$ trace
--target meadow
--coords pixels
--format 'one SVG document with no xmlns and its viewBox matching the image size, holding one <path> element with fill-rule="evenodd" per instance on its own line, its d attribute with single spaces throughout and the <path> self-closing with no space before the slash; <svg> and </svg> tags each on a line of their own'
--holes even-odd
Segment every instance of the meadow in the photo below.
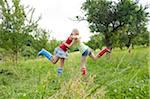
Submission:
<svg viewBox="0 0 150 99">
<path fill-rule="evenodd" d="M 79 52 L 70 53 L 69 59 L 66 60 L 63 74 L 61 77 L 57 76 L 56 70 L 59 65 L 59 63 L 55 65 L 51 64 L 46 58 L 42 57 L 38 57 L 35 59 L 22 60 L 16 65 L 12 65 L 10 62 L 0 63 L 0 99 L 150 99 L 149 92 L 149 71 L 150 71 L 149 67 L 150 63 L 148 61 L 150 58 L 149 52 L 150 48 L 135 48 L 129 54 L 127 49 L 119 50 L 121 49 L 114 49 L 112 53 L 112 57 L 110 58 L 106 55 L 102 57 L 96 62 L 88 57 L 86 67 L 87 65 L 87 77 L 81 77 L 80 66 L 80 58 L 81 56 Z"/>
</svg>

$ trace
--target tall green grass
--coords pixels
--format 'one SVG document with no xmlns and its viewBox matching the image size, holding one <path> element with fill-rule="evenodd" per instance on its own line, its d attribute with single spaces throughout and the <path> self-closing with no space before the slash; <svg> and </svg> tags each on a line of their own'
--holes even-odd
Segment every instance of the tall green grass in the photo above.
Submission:
<svg viewBox="0 0 150 99">
<path fill-rule="evenodd" d="M 107 55 L 106 55 L 95 62 L 88 57 L 86 66 L 87 66 L 88 75 L 85 77 L 81 77 L 80 66 L 80 58 L 81 56 L 79 52 L 71 53 L 68 60 L 66 60 L 63 74 L 60 78 L 56 73 L 56 70 L 59 65 L 59 63 L 55 65 L 51 64 L 46 58 L 40 57 L 36 59 L 24 61 L 20 61 L 19 65 L 13 65 L 10 63 L 6 63 L 0 64 L 0 99 L 6 99 L 10 98 L 19 99 L 73 99 L 146 99 L 150 98 L 149 95 L 149 65 L 148 63 L 150 59 L 149 54 L 149 48 L 135 48 L 130 54 L 125 50 L 114 49 L 112 53 L 112 57 L 110 60 Z"/>
</svg>

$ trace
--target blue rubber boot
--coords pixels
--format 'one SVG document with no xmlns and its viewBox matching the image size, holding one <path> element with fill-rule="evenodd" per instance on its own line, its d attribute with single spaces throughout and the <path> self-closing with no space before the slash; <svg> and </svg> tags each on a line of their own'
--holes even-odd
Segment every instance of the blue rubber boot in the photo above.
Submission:
<svg viewBox="0 0 150 99">
<path fill-rule="evenodd" d="M 48 60 L 52 60 L 52 54 L 46 50 L 45 49 L 41 49 L 43 50 L 39 51 L 38 56 L 40 55 L 44 55 Z"/>
<path fill-rule="evenodd" d="M 59 76 L 61 76 L 63 71 L 63 70 L 60 66 L 57 70 L 58 77 Z"/>
</svg>

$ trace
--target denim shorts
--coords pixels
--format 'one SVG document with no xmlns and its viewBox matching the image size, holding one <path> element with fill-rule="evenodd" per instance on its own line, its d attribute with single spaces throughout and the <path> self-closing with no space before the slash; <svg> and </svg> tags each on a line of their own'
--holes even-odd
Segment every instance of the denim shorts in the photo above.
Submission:
<svg viewBox="0 0 150 99">
<path fill-rule="evenodd" d="M 82 55 L 82 56 L 86 57 L 87 55 L 91 55 L 91 50 L 89 48 L 83 52 Z"/>
<path fill-rule="evenodd" d="M 61 48 L 57 47 L 56 49 L 55 47 L 54 53 L 57 57 L 62 58 L 68 58 L 68 53 L 62 50 Z"/>
</svg>

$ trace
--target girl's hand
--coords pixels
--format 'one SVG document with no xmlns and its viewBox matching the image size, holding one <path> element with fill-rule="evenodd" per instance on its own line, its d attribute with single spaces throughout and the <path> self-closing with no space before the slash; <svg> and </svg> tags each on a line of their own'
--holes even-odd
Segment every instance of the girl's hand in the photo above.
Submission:
<svg viewBox="0 0 150 99">
<path fill-rule="evenodd" d="M 71 46 L 65 42 L 62 43 L 68 48 Z"/>
<path fill-rule="evenodd" d="M 79 37 L 79 35 L 72 35 L 71 38 L 74 39 L 78 39 Z"/>
</svg>

